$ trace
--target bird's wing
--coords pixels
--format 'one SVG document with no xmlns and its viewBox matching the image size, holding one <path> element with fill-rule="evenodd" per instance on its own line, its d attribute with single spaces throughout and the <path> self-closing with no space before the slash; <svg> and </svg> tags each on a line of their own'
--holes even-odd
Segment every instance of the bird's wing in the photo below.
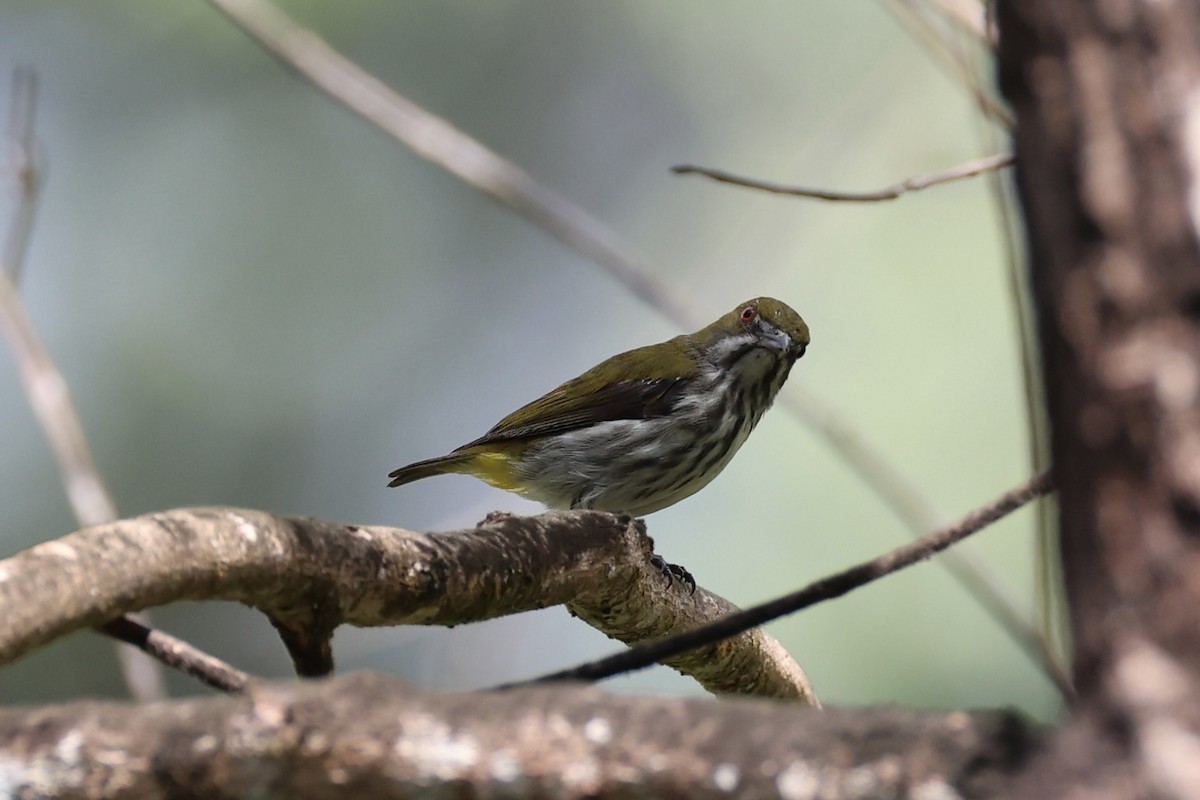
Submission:
<svg viewBox="0 0 1200 800">
<path fill-rule="evenodd" d="M 577 430 L 603 421 L 651 418 L 669 413 L 687 383 L 687 379 L 674 377 L 621 381 L 604 385 L 589 391 L 584 375 L 561 386 L 504 418 L 482 437 L 457 449 L 464 450 L 478 445 L 501 441 L 510 441 Z"/>
</svg>

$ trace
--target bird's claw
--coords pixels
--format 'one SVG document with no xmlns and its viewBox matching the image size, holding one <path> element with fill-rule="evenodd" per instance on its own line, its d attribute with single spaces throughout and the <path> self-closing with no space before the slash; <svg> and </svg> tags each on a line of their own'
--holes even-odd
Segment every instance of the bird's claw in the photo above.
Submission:
<svg viewBox="0 0 1200 800">
<path fill-rule="evenodd" d="M 691 573 L 685 568 L 679 565 L 667 562 L 664 558 L 656 554 L 651 557 L 651 565 L 658 570 L 665 580 L 669 587 L 677 580 L 688 587 L 689 595 L 694 595 L 696 588 L 696 583 Z"/>
</svg>

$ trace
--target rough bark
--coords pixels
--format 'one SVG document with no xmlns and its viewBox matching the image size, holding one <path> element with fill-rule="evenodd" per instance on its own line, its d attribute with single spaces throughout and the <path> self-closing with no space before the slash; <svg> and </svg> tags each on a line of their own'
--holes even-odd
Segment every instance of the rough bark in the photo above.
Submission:
<svg viewBox="0 0 1200 800">
<path fill-rule="evenodd" d="M 650 563 L 652 544 L 639 520 L 596 512 L 560 512 L 531 517 L 494 514 L 472 530 L 424 534 L 380 526 L 358 526 L 226 507 L 162 512 L 90 528 L 35 546 L 0 563 L 0 665 L 67 633 L 104 623 L 126 612 L 178 600 L 224 599 L 242 602 L 264 611 L 280 631 L 301 675 L 325 674 L 333 667 L 329 639 L 337 625 L 460 624 L 560 604 L 603 631 L 630 644 L 694 628 L 737 610 L 730 602 L 699 588 L 692 596 L 677 583 L 669 585 Z M 760 630 L 663 661 L 715 692 L 756 694 L 815 704 L 816 698 L 802 670 L 780 645 Z"/>
<path fill-rule="evenodd" d="M 277 798 L 386 798 L 439 797 L 540 798 L 879 797 L 991 797 L 1029 757 L 1037 738 L 1019 719 L 1000 712 L 819 711 L 734 697 L 722 702 L 610 696 L 591 689 L 560 687 L 453 695 L 425 693 L 394 679 L 364 673 L 327 681 L 260 687 L 243 697 L 168 702 L 141 707 L 115 703 L 79 703 L 42 709 L 0 711 L 0 796 L 17 798 L 236 797 Z"/>
<path fill-rule="evenodd" d="M 1075 652 L 1075 674 L 1082 710 L 1043 773 L 1038 796 L 1055 796 L 1068 785 L 1087 786 L 1091 797 L 1196 796 L 1200 786 L 1200 389 L 1200 5 L 1193 2 L 1007 0 L 999 3 L 1001 81 L 1016 113 L 1017 176 L 1032 260 L 1031 275 L 1038 312 L 1056 477 L 1060 491 L 1061 550 Z"/>
</svg>

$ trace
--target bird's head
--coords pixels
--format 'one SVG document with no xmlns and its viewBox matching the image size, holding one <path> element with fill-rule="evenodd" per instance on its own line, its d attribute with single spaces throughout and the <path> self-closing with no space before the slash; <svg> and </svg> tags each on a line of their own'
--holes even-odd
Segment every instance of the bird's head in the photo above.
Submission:
<svg viewBox="0 0 1200 800">
<path fill-rule="evenodd" d="M 706 354 L 711 363 L 727 367 L 754 350 L 767 351 L 762 354 L 791 364 L 803 355 L 810 342 L 810 333 L 807 325 L 797 312 L 781 301 L 767 297 L 760 297 L 740 304 L 731 311 L 695 335 L 697 343 Z"/>
</svg>

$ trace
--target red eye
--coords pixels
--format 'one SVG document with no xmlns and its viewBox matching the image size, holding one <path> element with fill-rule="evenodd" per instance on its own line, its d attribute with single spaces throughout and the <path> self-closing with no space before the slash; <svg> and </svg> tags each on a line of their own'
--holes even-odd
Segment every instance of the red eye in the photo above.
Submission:
<svg viewBox="0 0 1200 800">
<path fill-rule="evenodd" d="M 757 312 L 755 307 L 751 305 L 743 309 L 740 314 L 740 319 L 742 323 L 747 324 L 753 321 L 757 315 Z"/>
</svg>

